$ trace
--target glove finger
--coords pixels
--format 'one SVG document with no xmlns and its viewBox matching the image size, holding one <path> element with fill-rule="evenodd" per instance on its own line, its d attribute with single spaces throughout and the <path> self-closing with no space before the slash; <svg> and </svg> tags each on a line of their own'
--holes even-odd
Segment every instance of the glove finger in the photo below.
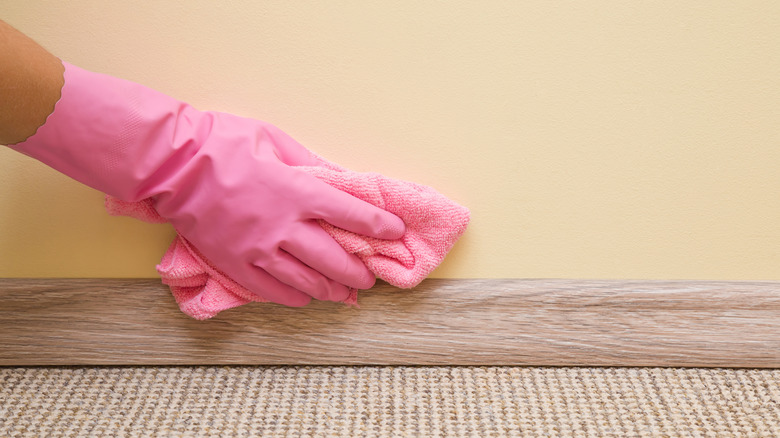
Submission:
<svg viewBox="0 0 780 438">
<path fill-rule="evenodd" d="M 275 126 L 271 125 L 266 125 L 263 130 L 270 142 L 269 147 L 274 150 L 277 157 L 280 161 L 290 166 L 316 166 L 318 163 L 313 154 L 306 148 L 283 131 Z"/>
<path fill-rule="evenodd" d="M 345 251 L 338 243 L 315 222 L 311 221 L 302 224 L 291 233 L 291 238 L 286 239 L 281 248 L 308 266 L 325 276 L 341 284 L 357 289 L 370 289 L 375 283 L 375 276 L 358 257 Z"/>
<path fill-rule="evenodd" d="M 292 307 L 299 307 L 307 305 L 311 300 L 311 296 L 287 284 L 280 281 L 271 274 L 254 265 L 248 264 L 243 269 L 232 272 L 226 272 L 231 278 L 252 292 L 271 302 Z"/>
<path fill-rule="evenodd" d="M 262 268 L 272 275 L 279 281 L 318 300 L 333 301 L 342 301 L 349 296 L 349 289 L 345 286 L 327 277 L 313 269 L 283 250 L 279 250 Z"/>
<path fill-rule="evenodd" d="M 400 239 L 405 232 L 405 225 L 402 219 L 393 214 L 338 189 L 329 186 L 314 200 L 316 212 L 320 218 L 339 228 L 366 236 L 389 240 Z"/>
</svg>

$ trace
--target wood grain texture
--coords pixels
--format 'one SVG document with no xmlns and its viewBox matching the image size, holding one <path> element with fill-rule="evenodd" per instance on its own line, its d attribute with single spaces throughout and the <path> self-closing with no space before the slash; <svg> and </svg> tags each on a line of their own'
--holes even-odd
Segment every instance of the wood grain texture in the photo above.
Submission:
<svg viewBox="0 0 780 438">
<path fill-rule="evenodd" d="M 0 365 L 190 365 L 194 364 L 435 365 L 632 366 L 735 367 L 780 367 L 780 282 L 533 280 L 447 280 L 429 279 L 413 290 L 401 291 L 383 283 L 360 295 L 360 309 L 318 301 L 299 310 L 271 304 L 252 304 L 224 312 L 209 321 L 196 321 L 180 313 L 167 288 L 157 280 L 137 279 L 0 279 Z"/>
</svg>

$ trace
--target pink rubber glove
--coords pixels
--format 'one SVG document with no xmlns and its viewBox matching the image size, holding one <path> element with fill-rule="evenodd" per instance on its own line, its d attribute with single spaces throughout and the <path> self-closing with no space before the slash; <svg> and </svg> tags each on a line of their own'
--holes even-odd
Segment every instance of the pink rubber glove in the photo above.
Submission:
<svg viewBox="0 0 780 438">
<path fill-rule="evenodd" d="M 11 147 L 109 195 L 132 202 L 152 197 L 156 210 L 225 274 L 269 301 L 292 306 L 306 305 L 311 298 L 340 301 L 349 296 L 349 288 L 366 289 L 374 285 L 375 277 L 355 255 L 349 254 L 316 223 L 317 218 L 351 232 L 383 239 L 399 239 L 404 233 L 404 224 L 398 217 L 338 190 L 292 166 L 317 164 L 311 153 L 279 129 L 266 123 L 222 113 L 203 112 L 142 85 L 87 71 L 66 63 L 62 96 L 44 125 L 30 138 Z"/>
</svg>

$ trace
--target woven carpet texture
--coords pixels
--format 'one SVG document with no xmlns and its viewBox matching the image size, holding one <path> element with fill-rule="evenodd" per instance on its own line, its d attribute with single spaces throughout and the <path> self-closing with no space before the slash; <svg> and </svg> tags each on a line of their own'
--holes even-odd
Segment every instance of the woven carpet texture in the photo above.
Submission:
<svg viewBox="0 0 780 438">
<path fill-rule="evenodd" d="M 662 436 L 675 437 L 780 437 L 780 370 L 738 369 L 464 367 L 203 367 L 84 367 L 0 368 L 0 437 L 130 436 L 137 437 L 165 436 L 198 437 L 206 436 L 419 437 L 587 436 L 628 437 Z"/>
</svg>

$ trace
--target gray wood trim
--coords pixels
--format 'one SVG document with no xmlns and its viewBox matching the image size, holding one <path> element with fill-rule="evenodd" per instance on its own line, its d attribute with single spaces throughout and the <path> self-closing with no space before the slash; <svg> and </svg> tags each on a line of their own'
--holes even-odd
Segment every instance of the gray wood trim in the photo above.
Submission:
<svg viewBox="0 0 780 438">
<path fill-rule="evenodd" d="M 48 365 L 190 365 L 195 364 L 432 365 L 629 366 L 740 367 L 780 367 L 780 282 L 538 280 L 516 279 L 429 279 L 413 290 L 402 291 L 382 283 L 360 295 L 360 309 L 320 301 L 299 309 L 256 303 L 223 312 L 209 321 L 196 321 L 180 313 L 167 288 L 155 279 L 59 279 L 0 279 L 0 366 Z"/>
</svg>

